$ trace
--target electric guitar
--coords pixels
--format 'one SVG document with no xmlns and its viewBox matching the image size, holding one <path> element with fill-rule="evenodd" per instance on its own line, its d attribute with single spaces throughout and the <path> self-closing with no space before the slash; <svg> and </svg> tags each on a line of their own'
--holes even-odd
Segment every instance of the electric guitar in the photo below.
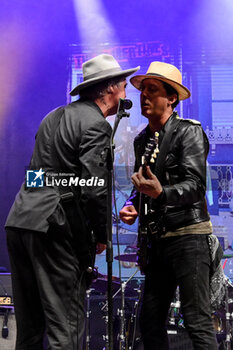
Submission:
<svg viewBox="0 0 233 350">
<path fill-rule="evenodd" d="M 148 238 L 149 218 L 149 210 L 150 212 L 149 203 L 149 197 L 141 192 L 139 195 L 139 219 L 138 232 L 137 249 L 138 247 L 137 254 L 137 262 L 140 268 L 142 274 L 144 274 L 146 267 L 148 263 L 148 254 L 147 254 L 149 242 Z M 145 151 L 142 157 L 142 161 L 141 163 L 143 174 L 146 178 L 146 166 L 151 163 L 155 163 L 155 159 L 156 159 L 159 152 L 158 143 L 159 133 L 155 131 L 154 138 L 150 138 L 146 146 Z"/>
</svg>

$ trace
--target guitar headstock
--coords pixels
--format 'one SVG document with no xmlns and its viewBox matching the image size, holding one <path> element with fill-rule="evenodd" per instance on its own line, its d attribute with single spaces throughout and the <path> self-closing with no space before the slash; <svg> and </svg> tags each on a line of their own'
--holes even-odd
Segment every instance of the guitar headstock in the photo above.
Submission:
<svg viewBox="0 0 233 350">
<path fill-rule="evenodd" d="M 145 166 L 149 164 L 150 163 L 154 163 L 158 153 L 159 153 L 158 143 L 159 139 L 159 133 L 155 131 L 153 139 L 152 137 L 151 137 L 145 148 L 145 151 L 142 157 L 142 165 Z"/>
</svg>

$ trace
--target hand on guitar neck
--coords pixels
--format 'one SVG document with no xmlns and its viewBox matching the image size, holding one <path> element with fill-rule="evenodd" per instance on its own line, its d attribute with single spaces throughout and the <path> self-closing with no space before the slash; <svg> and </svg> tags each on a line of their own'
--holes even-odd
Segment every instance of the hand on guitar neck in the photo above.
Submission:
<svg viewBox="0 0 233 350">
<path fill-rule="evenodd" d="M 133 174 L 131 178 L 132 182 L 137 190 L 142 193 L 148 196 L 156 199 L 163 191 L 163 189 L 158 179 L 151 171 L 149 166 L 146 166 L 145 171 L 145 175 L 144 172 L 143 167 L 140 167 L 139 171 L 138 172 Z"/>
<path fill-rule="evenodd" d="M 141 194 L 144 194 L 148 196 L 153 198 L 157 198 L 163 191 L 162 187 L 159 181 L 155 175 L 151 172 L 150 167 L 146 164 L 154 163 L 158 153 L 159 153 L 158 144 L 158 138 L 159 134 L 156 132 L 153 139 L 151 137 L 147 144 L 144 155 L 142 157 L 142 165 L 138 172 L 134 173 L 131 178 L 133 183 L 135 187 L 140 193 L 140 202 L 142 202 L 141 198 Z M 120 213 L 120 218 L 125 224 L 132 225 L 135 221 L 138 215 L 137 211 L 133 205 L 128 205 L 130 206 L 125 206 L 121 209 Z"/>
</svg>

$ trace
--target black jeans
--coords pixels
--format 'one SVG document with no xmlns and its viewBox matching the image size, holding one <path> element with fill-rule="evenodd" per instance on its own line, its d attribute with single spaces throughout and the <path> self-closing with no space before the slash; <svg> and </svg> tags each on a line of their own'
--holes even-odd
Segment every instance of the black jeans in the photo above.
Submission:
<svg viewBox="0 0 233 350">
<path fill-rule="evenodd" d="M 86 287 L 86 283 L 84 273 L 80 270 L 78 258 L 74 250 L 74 241 L 71 233 L 68 228 L 62 232 L 51 229 L 46 234 L 24 230 L 7 229 L 7 240 L 11 266 L 13 292 L 17 330 L 16 350 L 43 350 L 43 338 L 45 331 L 48 339 L 48 349 L 53 350 L 74 350 L 81 349 L 83 335 L 85 323 L 84 320 L 84 306 Z"/>
<path fill-rule="evenodd" d="M 194 234 L 177 237 L 170 237 L 153 241 L 150 253 L 150 262 L 146 274 L 144 295 L 140 318 L 141 331 L 145 350 L 165 350 L 169 349 L 166 327 L 166 322 L 170 305 L 175 293 L 177 285 L 179 286 L 181 305 L 184 322 L 186 328 L 192 341 L 194 350 L 213 350 L 217 349 L 217 344 L 211 317 L 211 310 L 209 298 L 210 252 L 206 235 L 198 235 Z"/>
</svg>

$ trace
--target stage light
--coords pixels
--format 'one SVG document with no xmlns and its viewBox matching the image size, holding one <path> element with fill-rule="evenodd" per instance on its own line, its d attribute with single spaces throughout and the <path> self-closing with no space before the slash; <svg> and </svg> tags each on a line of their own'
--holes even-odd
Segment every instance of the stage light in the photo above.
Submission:
<svg viewBox="0 0 233 350">
<path fill-rule="evenodd" d="M 106 15 L 104 7 L 101 0 L 74 0 L 74 4 L 76 13 L 77 24 L 80 35 L 82 42 L 86 47 L 90 46 L 92 49 L 96 49 L 98 51 L 100 45 L 104 43 L 115 42 L 117 41 L 116 35 L 114 29 L 111 24 Z"/>
</svg>

